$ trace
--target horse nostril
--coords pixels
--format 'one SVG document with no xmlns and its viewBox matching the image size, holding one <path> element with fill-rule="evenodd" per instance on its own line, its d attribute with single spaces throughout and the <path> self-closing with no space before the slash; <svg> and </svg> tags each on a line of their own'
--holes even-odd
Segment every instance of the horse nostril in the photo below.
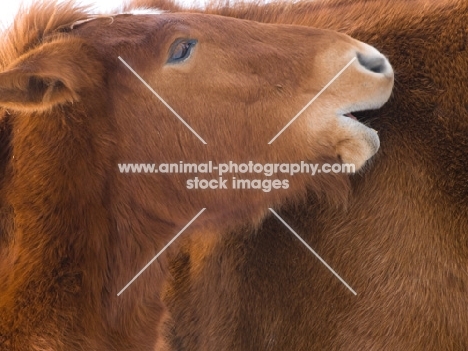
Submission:
<svg viewBox="0 0 468 351">
<path fill-rule="evenodd" d="M 389 70 L 389 65 L 387 59 L 383 56 L 368 56 L 358 53 L 357 54 L 357 58 L 360 64 L 367 69 L 375 73 L 385 73 Z"/>
</svg>

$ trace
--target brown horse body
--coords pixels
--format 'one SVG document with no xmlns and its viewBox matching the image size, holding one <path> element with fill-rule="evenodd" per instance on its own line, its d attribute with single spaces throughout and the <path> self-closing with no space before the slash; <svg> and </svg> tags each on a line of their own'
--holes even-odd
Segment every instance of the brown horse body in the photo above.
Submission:
<svg viewBox="0 0 468 351">
<path fill-rule="evenodd" d="M 245 162 L 249 161 L 290 163 L 304 160 L 354 163 L 358 169 L 377 151 L 378 143 L 376 132 L 345 115 L 356 110 L 380 107 L 390 96 L 393 83 L 393 72 L 387 60 L 372 47 L 335 32 L 296 26 L 271 25 L 201 14 L 122 15 L 94 18 L 68 4 L 55 6 L 41 4 L 19 17 L 1 44 L 0 102 L 3 116 L 1 178 L 0 351 L 153 350 L 159 339 L 159 328 L 164 316 L 164 307 L 160 298 L 167 271 L 166 255 L 155 262 L 119 297 L 118 291 L 204 206 L 207 210 L 188 231 L 195 232 L 222 232 L 242 224 L 257 224 L 269 207 L 299 196 L 308 188 L 315 193 L 326 192 L 333 199 L 344 199 L 349 189 L 348 177 L 341 175 L 311 178 L 305 175 L 292 179 L 290 189 L 265 194 L 261 191 L 189 191 L 185 185 L 187 175 L 129 175 L 119 173 L 118 164 L 132 162 Z M 356 59 L 333 85 L 271 146 L 268 142 L 350 59 Z M 121 61 L 120 57 L 141 75 L 208 142 L 206 146 L 149 92 Z"/>
<path fill-rule="evenodd" d="M 274 218 L 269 218 L 259 231 L 233 234 L 222 241 L 208 246 L 200 241 L 186 242 L 186 252 L 173 265 L 174 280 L 166 296 L 173 319 L 171 337 L 174 349 L 180 351 L 245 350 L 322 350 L 359 351 L 364 350 L 463 351 L 468 349 L 468 128 L 468 1 L 368 1 L 326 0 L 307 3 L 212 9 L 207 12 L 267 22 L 298 24 L 343 31 L 375 46 L 389 57 L 395 69 L 396 81 L 393 97 L 381 111 L 359 115 L 359 119 L 370 121 L 380 133 L 382 146 L 370 172 L 353 177 L 353 191 L 346 212 L 334 209 L 310 194 L 307 206 L 286 208 L 281 215 L 359 293 L 355 297 Z"/>
</svg>

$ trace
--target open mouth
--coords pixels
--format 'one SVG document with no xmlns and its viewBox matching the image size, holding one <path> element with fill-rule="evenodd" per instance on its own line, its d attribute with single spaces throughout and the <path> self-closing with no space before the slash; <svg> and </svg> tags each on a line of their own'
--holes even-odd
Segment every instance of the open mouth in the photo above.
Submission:
<svg viewBox="0 0 468 351">
<path fill-rule="evenodd" d="M 341 116 L 363 123 L 365 123 L 375 118 L 376 114 L 376 113 L 379 109 L 379 107 L 375 108 L 363 109 L 350 110 L 352 111 L 345 113 L 341 113 Z"/>
<path fill-rule="evenodd" d="M 356 117 L 350 112 L 351 113 L 347 113 L 343 115 L 343 116 L 351 118 L 357 121 L 358 120 L 357 117 Z"/>
<path fill-rule="evenodd" d="M 379 110 L 378 109 L 372 108 L 373 109 L 358 110 L 341 114 L 342 117 L 348 118 L 360 123 L 369 128 L 374 130 L 376 130 L 369 126 L 367 122 L 368 122 L 369 116 L 375 116 L 375 111 Z"/>
</svg>

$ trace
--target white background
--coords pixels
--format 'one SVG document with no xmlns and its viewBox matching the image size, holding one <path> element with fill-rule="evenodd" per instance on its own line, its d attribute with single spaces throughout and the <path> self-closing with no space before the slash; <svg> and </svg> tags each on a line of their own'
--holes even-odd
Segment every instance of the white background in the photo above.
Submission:
<svg viewBox="0 0 468 351">
<path fill-rule="evenodd" d="M 10 24 L 13 20 L 15 15 L 22 4 L 26 5 L 35 1 L 33 0 L 0 0 L 0 28 L 4 28 Z M 108 12 L 117 8 L 126 1 L 124 0 L 79 0 L 75 3 L 89 5 L 90 3 L 96 9 L 96 13 L 104 12 Z M 204 0 L 177 0 L 178 3 L 191 5 L 204 3 Z"/>
</svg>

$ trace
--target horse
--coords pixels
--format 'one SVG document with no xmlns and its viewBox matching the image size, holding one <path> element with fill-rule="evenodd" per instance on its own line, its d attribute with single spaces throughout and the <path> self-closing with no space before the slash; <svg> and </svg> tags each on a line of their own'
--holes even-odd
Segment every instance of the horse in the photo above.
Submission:
<svg viewBox="0 0 468 351">
<path fill-rule="evenodd" d="M 390 97 L 394 81 L 392 68 L 387 58 L 371 46 L 334 31 L 297 26 L 267 24 L 207 14 L 174 14 L 141 9 L 108 15 L 92 15 L 88 9 L 69 3 L 45 2 L 22 11 L 2 37 L 0 58 L 1 154 L 1 176 L 0 349 L 9 351 L 56 350 L 161 350 L 166 347 L 161 336 L 166 313 L 162 298 L 168 275 L 168 255 L 180 249 L 175 239 L 182 234 L 206 239 L 206 231 L 217 235 L 239 227 L 257 227 L 270 208 L 303 198 L 306 188 L 336 204 L 344 203 L 351 189 L 348 174 L 287 177 L 288 186 L 273 192 L 262 189 L 189 189 L 192 173 L 128 173 L 125 165 L 155 162 L 159 165 L 238 162 L 248 161 L 292 164 L 301 160 L 311 162 L 350 163 L 361 169 L 380 147 L 377 132 L 352 116 L 354 111 L 380 108 Z M 239 169 L 234 175 L 253 182 L 256 175 L 245 175 Z M 210 185 L 219 178 L 213 174 L 202 174 Z M 337 72 L 341 73 L 332 84 L 327 85 Z M 301 116 L 296 113 L 307 105 Z"/>
<path fill-rule="evenodd" d="M 173 320 L 168 324 L 168 336 L 174 349 L 180 351 L 231 350 L 322 350 L 335 351 L 374 350 L 461 351 L 468 349 L 468 294 L 468 108 L 468 52 L 468 1 L 317 0 L 310 2 L 247 4 L 228 6 L 213 5 L 204 10 L 186 10 L 170 4 L 153 3 L 165 10 L 202 12 L 262 22 L 309 26 L 340 31 L 373 45 L 389 58 L 395 71 L 395 88 L 391 99 L 381 110 L 353 114 L 362 122 L 369 123 L 379 132 L 381 147 L 367 172 L 352 176 L 352 193 L 345 208 L 338 209 L 309 192 L 307 204 L 289 204 L 279 214 L 358 294 L 353 296 L 275 217 L 270 216 L 258 230 L 237 230 L 208 245 L 201 240 L 188 239 L 172 265 L 173 278 L 164 295 Z M 151 5 L 152 1 L 139 1 L 140 5 Z"/>
</svg>

